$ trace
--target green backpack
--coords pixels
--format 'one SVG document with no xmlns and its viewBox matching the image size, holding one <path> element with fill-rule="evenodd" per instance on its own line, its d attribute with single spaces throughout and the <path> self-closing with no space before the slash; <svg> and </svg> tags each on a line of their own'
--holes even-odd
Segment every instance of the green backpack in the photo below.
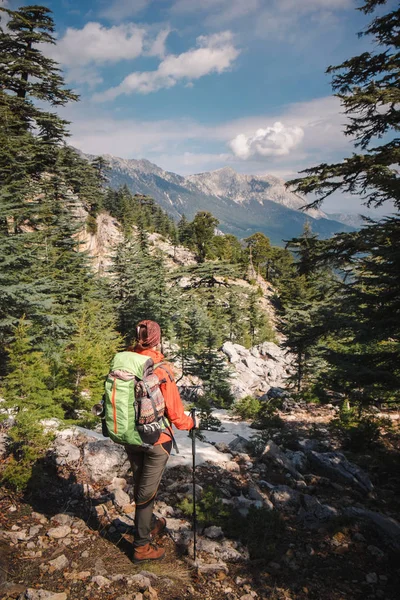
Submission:
<svg viewBox="0 0 400 600">
<path fill-rule="evenodd" d="M 110 370 L 105 382 L 104 405 L 104 418 L 109 437 L 115 442 L 121 444 L 147 446 L 151 446 L 158 440 L 162 430 L 170 426 L 164 415 L 165 407 L 164 399 L 159 386 L 163 382 L 153 373 L 154 363 L 151 358 L 131 351 L 124 351 L 116 354 L 113 359 Z"/>
</svg>

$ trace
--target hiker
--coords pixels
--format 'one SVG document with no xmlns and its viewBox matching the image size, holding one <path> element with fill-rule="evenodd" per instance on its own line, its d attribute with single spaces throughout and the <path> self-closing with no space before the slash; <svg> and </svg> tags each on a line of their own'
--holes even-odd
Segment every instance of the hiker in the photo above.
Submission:
<svg viewBox="0 0 400 600">
<path fill-rule="evenodd" d="M 134 562 L 162 559 L 166 551 L 151 542 L 163 532 L 166 526 L 166 518 L 154 519 L 153 510 L 155 499 L 161 479 L 173 445 L 173 436 L 171 428 L 167 427 L 162 432 L 157 442 L 149 448 L 132 445 L 125 446 L 133 473 L 134 489 L 134 496 L 136 505 L 135 522 L 136 531 L 134 541 Z M 198 417 L 195 423 L 192 418 L 184 413 L 184 408 L 174 379 L 171 365 L 165 363 L 155 369 L 155 373 L 162 382 L 160 387 L 165 403 L 165 415 L 169 422 L 173 424 L 178 430 L 190 430 L 198 426 Z M 145 320 L 138 323 L 136 335 L 136 344 L 128 350 L 151 358 L 156 366 L 164 360 L 164 356 L 160 351 L 161 333 L 160 326 L 155 321 Z"/>
</svg>

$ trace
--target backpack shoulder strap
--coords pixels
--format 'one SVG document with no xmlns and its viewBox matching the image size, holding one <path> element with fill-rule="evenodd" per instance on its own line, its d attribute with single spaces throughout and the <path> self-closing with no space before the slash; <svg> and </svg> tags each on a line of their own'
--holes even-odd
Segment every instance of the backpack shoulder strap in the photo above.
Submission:
<svg viewBox="0 0 400 600">
<path fill-rule="evenodd" d="M 154 365 L 154 370 L 158 368 L 160 368 L 166 372 L 171 382 L 174 381 L 174 378 L 167 367 L 165 362 L 161 362 Z"/>
</svg>

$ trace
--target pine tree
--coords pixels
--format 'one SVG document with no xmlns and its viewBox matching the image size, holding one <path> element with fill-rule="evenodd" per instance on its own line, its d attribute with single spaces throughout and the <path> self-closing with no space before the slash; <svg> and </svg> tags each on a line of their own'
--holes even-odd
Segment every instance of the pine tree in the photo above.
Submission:
<svg viewBox="0 0 400 600">
<path fill-rule="evenodd" d="M 97 175 L 97 178 L 100 184 L 103 185 L 108 182 L 107 172 L 110 168 L 109 162 L 102 156 L 97 156 L 91 161 L 91 165 L 94 169 Z"/>
<path fill-rule="evenodd" d="M 62 416 L 62 410 L 53 402 L 52 393 L 49 386 L 50 380 L 50 366 L 43 353 L 34 349 L 30 337 L 31 325 L 22 317 L 15 329 L 13 342 L 9 347 L 9 372 L 4 379 L 2 391 L 4 395 L 7 405 L 16 410 L 18 415 L 27 411 L 35 413 L 36 417 Z"/>
<path fill-rule="evenodd" d="M 254 266 L 258 271 L 261 267 L 266 265 L 267 262 L 271 255 L 271 247 L 269 239 L 263 234 L 258 232 L 244 240 L 247 245 L 248 252 L 251 253 L 251 259 Z"/>
<path fill-rule="evenodd" d="M 22 128 L 33 130 L 37 129 L 40 139 L 46 142 L 53 143 L 64 139 L 66 122 L 61 120 L 57 115 L 43 111 L 34 104 L 31 99 L 49 102 L 53 106 L 63 106 L 69 101 L 77 99 L 77 95 L 63 87 L 64 81 L 56 62 L 44 55 L 39 48 L 39 44 L 55 44 L 54 31 L 54 23 L 49 9 L 42 6 L 26 6 L 14 11 L 4 8 L 0 8 L 0 13 L 7 13 L 9 17 L 6 28 L 0 28 L 0 54 L 1 58 L 0 83 L 2 90 L 10 93 L 8 99 L 14 113 L 19 117 Z"/>
<path fill-rule="evenodd" d="M 227 308 L 226 312 L 228 319 L 228 336 L 230 341 L 234 341 L 240 343 L 245 333 L 246 325 L 243 316 L 244 309 L 243 302 L 241 302 L 240 291 L 237 289 L 231 289 L 227 301 Z"/>
<path fill-rule="evenodd" d="M 48 207 L 42 197 L 42 185 L 55 168 L 59 149 L 58 145 L 66 133 L 66 122 L 58 118 L 56 114 L 46 112 L 32 100 L 39 100 L 54 106 L 62 105 L 77 97 L 63 86 L 63 81 L 55 62 L 45 57 L 38 46 L 44 43 L 55 43 L 52 34 L 54 27 L 48 8 L 33 6 L 13 11 L 2 9 L 9 17 L 6 29 L 0 27 L 0 142 L 0 259 L 1 263 L 0 290 L 0 341 L 2 350 L 12 335 L 12 327 L 24 313 L 33 322 L 40 322 L 46 319 L 51 301 L 47 293 L 50 282 L 42 277 L 33 277 L 41 260 L 43 229 L 43 223 L 49 215 Z"/>
<path fill-rule="evenodd" d="M 32 470 L 36 461 L 43 456 L 50 442 L 50 436 L 45 434 L 39 420 L 48 417 L 63 417 L 62 409 L 54 402 L 50 384 L 50 366 L 43 353 L 34 349 L 30 337 L 30 324 L 22 317 L 15 329 L 13 342 L 8 348 L 9 360 L 9 373 L 3 380 L 1 394 L 6 401 L 6 406 L 10 407 L 15 413 L 15 425 L 8 431 L 11 442 L 11 453 L 6 462 L 4 470 L 0 473 L 0 480 L 17 489 L 24 489 L 32 477 Z"/>
<path fill-rule="evenodd" d="M 313 234 L 307 222 L 302 235 L 289 241 L 286 246 L 295 254 L 294 271 L 288 280 L 284 282 L 281 297 L 284 302 L 283 311 L 282 330 L 285 335 L 285 347 L 292 352 L 295 358 L 296 369 L 294 378 L 298 393 L 304 388 L 309 388 L 317 382 L 321 367 L 325 367 L 324 358 L 325 350 L 322 342 L 327 337 L 332 320 L 327 317 L 335 303 L 341 283 L 326 262 L 321 260 L 320 251 L 323 246 L 317 235 Z"/>
<path fill-rule="evenodd" d="M 216 342 L 216 338 L 213 331 L 209 330 L 207 334 L 206 346 L 201 352 L 194 355 L 194 362 L 190 372 L 199 377 L 203 382 L 205 396 L 204 400 L 205 404 L 209 403 L 216 406 L 229 407 L 233 400 L 229 383 L 230 372 L 225 360 L 222 356 L 219 355 L 215 348 Z"/>
<path fill-rule="evenodd" d="M 326 261 L 347 273 L 342 296 L 336 306 L 337 317 L 332 320 L 332 337 L 327 355 L 330 366 L 329 376 L 332 383 L 363 403 L 370 402 L 374 395 L 391 395 L 400 382 L 398 369 L 393 368 L 398 358 L 399 337 L 390 315 L 397 315 L 398 307 L 396 297 L 398 290 L 393 278 L 393 270 L 398 268 L 398 252 L 393 240 L 398 232 L 399 217 L 397 213 L 393 218 L 371 223 L 359 232 L 344 234 L 324 243 L 317 251 L 320 262 Z M 336 164 L 322 164 L 305 171 L 305 176 L 290 182 L 299 192 L 315 194 L 316 198 L 309 206 L 318 207 L 325 198 L 339 190 L 362 198 L 367 207 L 377 207 L 390 201 L 398 212 L 400 205 L 400 189 L 397 168 L 399 161 L 399 116 L 400 90 L 398 85 L 400 69 L 399 39 L 400 9 L 394 8 L 385 14 L 375 17 L 362 35 L 373 36 L 375 43 L 374 50 L 352 58 L 335 67 L 329 67 L 328 72 L 334 74 L 333 87 L 350 119 L 344 133 L 355 139 L 356 153 Z M 385 0 L 366 0 L 360 10 L 366 14 L 372 14 L 378 6 L 387 4 Z M 389 297 L 390 314 L 384 312 L 381 299 Z M 375 299 L 379 310 L 374 309 Z M 390 326 L 385 325 L 386 317 Z"/>
<path fill-rule="evenodd" d="M 191 225 L 184 214 L 182 214 L 181 218 L 178 223 L 177 227 L 178 229 L 179 243 L 184 246 L 192 248 L 194 243 L 193 238 L 193 233 Z"/>
<path fill-rule="evenodd" d="M 92 298 L 85 301 L 80 307 L 75 316 L 74 334 L 68 342 L 62 354 L 56 379 L 56 388 L 54 394 L 69 417 L 76 417 L 76 412 L 83 409 L 88 411 L 93 404 L 100 399 L 103 392 L 103 383 L 113 356 L 122 345 L 122 339 L 116 331 L 116 317 L 113 307 L 109 301 Z"/>
<path fill-rule="evenodd" d="M 398 84 L 400 67 L 399 41 L 400 11 L 398 7 L 386 14 L 375 18 L 360 36 L 373 36 L 376 50 L 364 53 L 345 61 L 340 66 L 330 66 L 326 72 L 334 74 L 332 85 L 341 102 L 346 114 L 350 115 L 350 120 L 345 129 L 345 135 L 355 138 L 356 146 L 363 152 L 357 153 L 339 163 L 330 165 L 324 164 L 305 170 L 306 176 L 288 183 L 304 194 L 315 193 L 317 197 L 309 206 L 318 207 L 326 197 L 339 190 L 363 198 L 366 206 L 379 206 L 388 201 L 393 202 L 397 210 L 400 208 L 400 189 L 396 167 L 399 161 L 399 140 L 396 136 L 399 126 L 399 117 L 400 89 Z M 387 4 L 386 0 L 367 0 L 359 10 L 367 14 L 373 13 L 378 6 Z M 383 139 L 384 143 L 376 146 L 376 139 Z"/>
<path fill-rule="evenodd" d="M 196 355 L 200 353 L 206 341 L 208 332 L 211 326 L 211 322 L 204 308 L 193 301 L 189 305 L 182 299 L 176 307 L 173 315 L 174 329 L 179 348 L 176 358 L 180 364 L 183 375 L 187 375 L 194 374 L 193 371 Z"/>
<path fill-rule="evenodd" d="M 400 362 L 400 295 L 399 282 L 400 254 L 397 240 L 400 232 L 400 219 L 391 216 L 378 223 L 371 223 L 355 235 L 360 238 L 356 243 L 357 247 L 362 246 L 363 250 L 352 262 L 351 276 L 344 281 L 339 299 L 329 317 L 329 328 L 332 338 L 329 345 L 327 358 L 330 366 L 328 377 L 332 388 L 345 392 L 350 400 L 359 405 L 365 405 L 377 399 L 386 400 L 395 399 L 398 395 L 400 376 L 399 366 Z M 340 245 L 340 253 L 350 252 L 355 242 L 353 236 L 350 240 L 344 235 L 336 245 L 336 250 Z"/>
<path fill-rule="evenodd" d="M 215 229 L 220 222 L 210 212 L 204 211 L 200 211 L 195 216 L 191 224 L 191 229 L 193 233 L 193 238 L 198 254 L 198 258 L 200 263 L 204 262 L 214 236 Z"/>
<path fill-rule="evenodd" d="M 248 300 L 247 315 L 248 330 L 251 346 L 261 343 L 264 341 L 275 341 L 275 335 L 268 318 L 267 314 L 263 311 L 259 305 L 260 293 L 254 290 L 250 292 Z"/>
<path fill-rule="evenodd" d="M 163 330 L 167 331 L 171 324 L 175 297 L 174 291 L 167 287 L 167 276 L 162 258 L 158 255 L 154 257 L 147 251 L 147 247 L 142 248 L 141 240 L 138 236 L 123 240 L 116 250 L 111 271 L 111 285 L 119 316 L 119 330 L 128 343 L 134 339 L 137 322 L 144 319 L 149 319 L 157 321 Z"/>
</svg>

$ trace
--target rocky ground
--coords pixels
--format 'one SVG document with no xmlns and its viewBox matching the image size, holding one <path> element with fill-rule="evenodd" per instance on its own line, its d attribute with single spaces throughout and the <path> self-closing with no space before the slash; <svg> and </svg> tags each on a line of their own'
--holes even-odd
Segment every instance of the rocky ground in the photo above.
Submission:
<svg viewBox="0 0 400 600">
<path fill-rule="evenodd" d="M 205 454 L 198 465 L 196 494 L 199 510 L 199 524 L 197 532 L 197 561 L 193 562 L 193 534 L 189 511 L 192 501 L 190 458 L 183 445 L 182 454 L 187 460 L 180 463 L 172 460 L 164 476 L 156 504 L 156 513 L 168 519 L 168 531 L 159 541 L 166 550 L 166 558 L 161 562 L 136 565 L 131 562 L 134 509 L 131 482 L 124 454 L 118 446 L 100 436 L 90 438 L 85 430 L 69 430 L 58 433 L 51 453 L 35 473 L 36 490 L 23 498 L 4 489 L 0 492 L 0 597 L 4 599 L 56 600 L 95 599 L 137 600 L 177 598 L 247 600 L 254 598 L 326 600 L 380 598 L 390 600 L 398 597 L 399 582 L 400 526 L 397 521 L 400 505 L 398 461 L 398 412 L 387 413 L 393 422 L 380 444 L 363 453 L 343 451 L 341 437 L 330 425 L 338 410 L 333 405 L 322 407 L 295 403 L 288 399 L 279 413 L 282 426 L 254 432 L 257 438 L 250 439 L 252 430 L 229 414 L 222 415 L 224 431 L 218 433 L 204 432 L 203 446 L 214 453 L 210 463 Z"/>
</svg>

